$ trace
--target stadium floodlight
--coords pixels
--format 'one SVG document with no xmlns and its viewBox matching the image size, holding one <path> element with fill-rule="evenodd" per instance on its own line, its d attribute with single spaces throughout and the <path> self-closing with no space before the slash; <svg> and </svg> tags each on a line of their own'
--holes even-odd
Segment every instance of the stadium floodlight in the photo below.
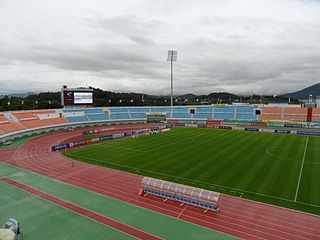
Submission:
<svg viewBox="0 0 320 240">
<path fill-rule="evenodd" d="M 175 50 L 168 50 L 168 56 L 167 61 L 170 61 L 171 63 L 171 108 L 173 105 L 173 61 L 177 61 L 177 51 Z"/>
</svg>

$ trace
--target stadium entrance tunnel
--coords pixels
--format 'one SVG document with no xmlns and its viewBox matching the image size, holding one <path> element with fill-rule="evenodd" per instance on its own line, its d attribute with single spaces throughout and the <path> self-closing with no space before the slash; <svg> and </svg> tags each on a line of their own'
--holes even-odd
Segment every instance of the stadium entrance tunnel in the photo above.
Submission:
<svg viewBox="0 0 320 240">
<path fill-rule="evenodd" d="M 141 187 L 139 190 L 138 195 L 143 196 L 147 196 L 148 194 L 164 198 L 165 200 L 169 199 L 181 203 L 181 205 L 186 204 L 202 208 L 207 212 L 209 210 L 216 212 L 220 211 L 219 203 L 219 199 L 220 193 L 202 189 L 174 183 L 158 179 L 148 177 L 144 177 L 141 182 Z"/>
</svg>

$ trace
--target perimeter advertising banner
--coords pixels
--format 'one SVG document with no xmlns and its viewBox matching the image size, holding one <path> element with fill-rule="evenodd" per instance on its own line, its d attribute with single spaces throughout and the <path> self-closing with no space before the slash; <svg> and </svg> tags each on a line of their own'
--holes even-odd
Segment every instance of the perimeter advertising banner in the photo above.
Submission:
<svg viewBox="0 0 320 240">
<path fill-rule="evenodd" d="M 232 127 L 230 126 L 219 126 L 219 129 L 232 130 Z"/>
<path fill-rule="evenodd" d="M 166 125 L 157 127 L 140 129 L 131 131 L 126 131 L 124 132 L 111 135 L 107 135 L 91 139 L 86 140 L 82 140 L 78 142 L 65 143 L 63 144 L 51 146 L 51 150 L 54 151 L 65 149 L 73 147 L 80 145 L 88 144 L 101 141 L 125 137 L 138 134 L 146 133 L 152 131 L 160 131 L 161 129 L 161 132 L 168 131 L 172 127 L 171 123 Z M 109 127 L 108 130 L 112 130 Z M 85 131 L 88 132 L 93 131 L 91 130 L 89 131 Z M 107 130 L 105 129 L 99 129 L 102 130 Z"/>
<path fill-rule="evenodd" d="M 275 131 L 274 129 L 274 133 L 286 134 L 290 134 L 292 132 L 289 130 L 280 130 L 276 129 Z"/>
<path fill-rule="evenodd" d="M 51 147 L 52 152 L 53 151 L 65 149 L 70 147 L 70 143 L 66 143 L 64 144 L 56 145 Z"/>
<path fill-rule="evenodd" d="M 113 126 L 112 128 L 103 128 L 91 130 L 85 131 L 82 133 L 83 135 L 97 133 L 103 132 L 110 131 L 114 130 Z"/>
<path fill-rule="evenodd" d="M 245 128 L 245 131 L 251 131 L 258 132 L 259 130 L 259 128 Z"/>
<path fill-rule="evenodd" d="M 302 128 L 302 124 L 289 123 L 285 123 L 284 126 L 284 127 L 295 128 Z"/>
<path fill-rule="evenodd" d="M 320 136 L 320 130 L 319 132 L 315 132 L 301 131 L 297 131 L 297 135 L 301 135 L 314 136 Z"/>
</svg>

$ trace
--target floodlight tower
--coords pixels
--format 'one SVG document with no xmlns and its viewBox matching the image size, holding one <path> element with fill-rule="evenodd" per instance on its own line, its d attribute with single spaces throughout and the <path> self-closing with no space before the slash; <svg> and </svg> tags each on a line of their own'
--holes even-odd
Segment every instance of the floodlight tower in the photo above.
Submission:
<svg viewBox="0 0 320 240">
<path fill-rule="evenodd" d="M 175 50 L 168 50 L 168 56 L 167 61 L 170 61 L 171 63 L 171 108 L 173 105 L 173 61 L 177 61 L 177 51 Z"/>
</svg>

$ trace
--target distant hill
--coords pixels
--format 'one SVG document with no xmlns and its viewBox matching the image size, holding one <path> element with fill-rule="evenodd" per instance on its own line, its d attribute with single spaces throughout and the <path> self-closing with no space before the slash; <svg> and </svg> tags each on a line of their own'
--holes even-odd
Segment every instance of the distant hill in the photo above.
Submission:
<svg viewBox="0 0 320 240">
<path fill-rule="evenodd" d="M 8 95 L 7 96 L 14 97 L 20 98 L 24 98 L 30 95 L 37 94 L 33 92 L 28 92 L 26 93 L 20 93 L 6 94 Z M 4 97 L 5 95 L 6 97 L 6 95 L 4 94 L 0 94 L 0 99 Z"/>
<path fill-rule="evenodd" d="M 226 92 L 213 92 L 215 93 L 211 93 L 206 97 L 209 99 L 230 99 L 232 100 L 239 99 L 239 95 L 238 97 L 237 95 Z"/>
<path fill-rule="evenodd" d="M 314 97 L 316 96 L 320 96 L 320 83 L 319 83 L 303 89 L 299 91 L 294 92 L 282 95 L 283 97 L 287 97 L 294 98 L 302 100 L 304 99 L 308 99 L 310 94 Z"/>
<path fill-rule="evenodd" d="M 123 93 L 107 91 L 97 88 L 93 88 L 94 92 L 94 107 L 125 106 L 170 106 L 170 96 L 159 96 L 140 93 Z M 9 98 L 7 95 L 0 99 L 0 111 L 26 110 L 35 109 L 48 109 L 61 108 L 60 97 L 60 92 L 43 92 L 39 93 L 10 94 Z M 281 102 L 288 102 L 287 98 L 283 96 L 263 96 L 258 95 L 248 96 L 238 96 L 234 94 L 226 92 L 213 92 L 207 95 L 197 95 L 189 93 L 178 96 L 174 96 L 174 105 L 186 105 L 209 104 L 223 103 L 240 102 L 256 103 Z M 315 94 L 314 91 L 307 90 L 307 97 L 310 93 L 316 95 L 320 95 L 320 84 L 316 84 L 318 90 Z M 295 101 L 295 97 L 291 97 L 291 102 Z"/>
<path fill-rule="evenodd" d="M 196 95 L 191 93 L 187 93 L 189 94 L 186 94 L 178 96 L 179 98 L 188 99 L 196 98 L 198 96 Z"/>
</svg>

